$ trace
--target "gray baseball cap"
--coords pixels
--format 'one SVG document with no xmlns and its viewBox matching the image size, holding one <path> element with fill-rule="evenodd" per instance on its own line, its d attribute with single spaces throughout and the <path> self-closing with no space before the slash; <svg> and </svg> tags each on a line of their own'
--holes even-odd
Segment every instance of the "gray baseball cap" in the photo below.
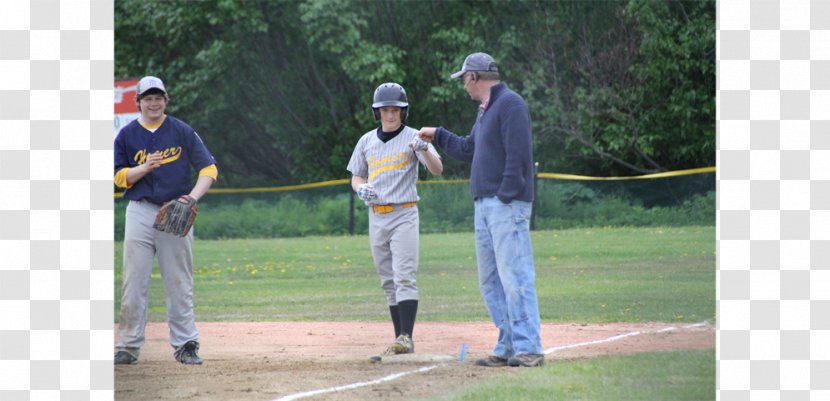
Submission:
<svg viewBox="0 0 830 401">
<path fill-rule="evenodd" d="M 498 72 L 498 67 L 494 59 L 490 55 L 480 52 L 469 54 L 463 64 L 461 70 L 451 75 L 453 79 L 461 77 L 465 73 L 471 71 L 487 71 Z"/>
<path fill-rule="evenodd" d="M 140 96 L 146 92 L 151 89 L 158 89 L 167 94 L 167 92 L 163 83 L 161 79 L 153 76 L 145 76 L 140 80 L 136 86 L 136 94 Z"/>
</svg>

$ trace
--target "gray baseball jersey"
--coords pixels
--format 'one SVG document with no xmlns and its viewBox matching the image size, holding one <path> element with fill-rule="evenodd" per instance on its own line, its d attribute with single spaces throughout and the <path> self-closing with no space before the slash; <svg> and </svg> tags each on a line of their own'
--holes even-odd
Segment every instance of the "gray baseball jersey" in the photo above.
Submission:
<svg viewBox="0 0 830 401">
<path fill-rule="evenodd" d="M 418 201 L 416 185 L 418 173 L 418 162 L 424 163 L 423 155 L 412 150 L 408 145 L 419 132 L 407 125 L 397 136 L 385 143 L 377 137 L 377 129 L 373 129 L 362 136 L 359 140 L 352 155 L 347 168 L 353 175 L 367 178 L 369 183 L 373 186 L 378 196 L 370 205 L 397 204 Z M 430 143 L 428 151 L 438 156 L 437 150 Z"/>
</svg>

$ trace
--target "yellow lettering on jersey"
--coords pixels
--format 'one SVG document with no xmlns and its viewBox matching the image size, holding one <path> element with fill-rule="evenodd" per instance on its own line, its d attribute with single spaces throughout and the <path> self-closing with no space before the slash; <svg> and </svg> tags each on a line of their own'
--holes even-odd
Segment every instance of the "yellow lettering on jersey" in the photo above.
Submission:
<svg viewBox="0 0 830 401">
<path fill-rule="evenodd" d="M 162 158 L 161 164 L 166 164 L 178 160 L 182 152 L 181 146 L 173 148 L 169 148 L 162 152 Z"/>
<path fill-rule="evenodd" d="M 146 150 L 142 149 L 143 150 L 140 150 L 135 154 L 134 159 L 138 165 L 144 164 L 148 155 Z"/>
<path fill-rule="evenodd" d="M 166 164 L 177 160 L 181 157 L 182 150 L 181 146 L 177 147 L 171 147 L 161 152 L 162 158 L 160 164 Z M 135 153 L 134 159 L 138 165 L 144 164 L 146 160 L 150 153 L 146 149 L 142 149 Z"/>
<path fill-rule="evenodd" d="M 379 160 L 371 156 L 367 158 L 369 165 L 370 174 L 369 175 L 369 181 L 373 180 L 376 176 L 382 172 L 387 171 L 401 169 L 407 166 L 413 159 L 412 152 L 402 152 L 397 154 L 385 157 Z M 386 164 L 389 163 L 393 163 L 395 162 L 399 162 L 395 164 Z"/>
</svg>

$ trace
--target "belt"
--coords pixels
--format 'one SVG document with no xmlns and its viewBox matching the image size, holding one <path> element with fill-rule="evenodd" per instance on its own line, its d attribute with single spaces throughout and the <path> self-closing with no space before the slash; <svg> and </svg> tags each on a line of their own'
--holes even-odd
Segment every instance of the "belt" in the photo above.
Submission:
<svg viewBox="0 0 830 401">
<path fill-rule="evenodd" d="M 403 208 L 410 208 L 416 206 L 418 202 L 405 202 L 407 203 L 397 204 L 377 205 L 371 206 L 373 212 L 380 214 L 385 214 L 394 211 L 396 206 Z"/>
<path fill-rule="evenodd" d="M 159 207 L 164 205 L 162 204 L 158 204 L 149 200 L 146 198 L 141 198 L 143 199 L 135 200 L 131 200 L 131 201 L 140 203 L 144 203 L 156 206 Z"/>
</svg>

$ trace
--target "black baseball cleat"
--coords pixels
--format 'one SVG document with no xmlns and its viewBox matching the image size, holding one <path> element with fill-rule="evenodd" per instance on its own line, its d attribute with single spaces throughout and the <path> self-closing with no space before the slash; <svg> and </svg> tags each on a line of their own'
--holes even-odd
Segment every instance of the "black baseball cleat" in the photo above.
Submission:
<svg viewBox="0 0 830 401">
<path fill-rule="evenodd" d="M 126 351 L 121 350 L 117 352 L 114 357 L 114 365 L 122 365 L 137 364 L 137 357 L 133 355 Z"/>
<path fill-rule="evenodd" d="M 191 340 L 186 343 L 178 348 L 174 353 L 175 359 L 183 364 L 187 364 L 190 365 L 194 364 L 199 365 L 203 363 L 203 359 L 198 356 L 199 344 L 196 340 Z"/>
</svg>

